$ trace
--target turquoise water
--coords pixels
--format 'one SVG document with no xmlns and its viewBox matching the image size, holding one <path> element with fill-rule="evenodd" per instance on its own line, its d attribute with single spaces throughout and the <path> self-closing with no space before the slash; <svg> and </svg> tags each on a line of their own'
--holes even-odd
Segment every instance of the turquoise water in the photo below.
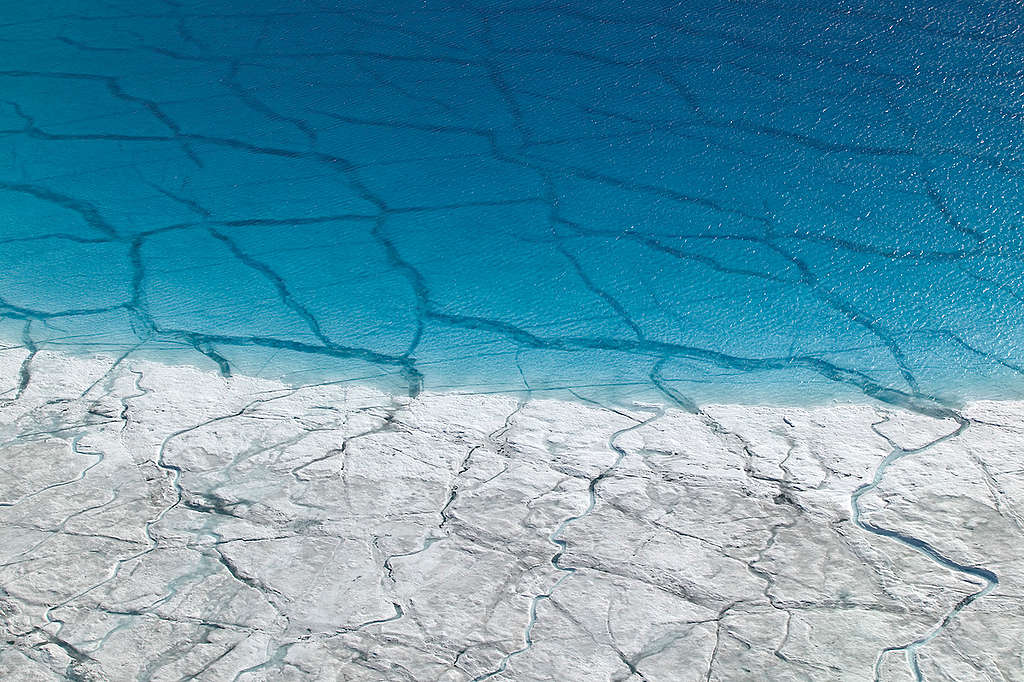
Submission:
<svg viewBox="0 0 1024 682">
<path fill-rule="evenodd" d="M 1024 391 L 1024 241 L 1022 235 L 1024 12 L 1011 3 L 517 2 L 66 2 L 3 4 L 0 19 L 0 333 L 13 345 L 142 355 L 294 382 L 366 380 L 399 390 L 600 392 L 621 398 L 782 402 L 870 396 L 893 400 L 1020 396 Z"/>
</svg>

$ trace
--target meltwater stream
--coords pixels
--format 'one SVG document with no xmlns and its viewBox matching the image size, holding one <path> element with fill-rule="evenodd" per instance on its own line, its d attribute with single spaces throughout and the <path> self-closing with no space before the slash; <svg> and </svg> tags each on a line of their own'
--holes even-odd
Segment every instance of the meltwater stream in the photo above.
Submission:
<svg viewBox="0 0 1024 682">
<path fill-rule="evenodd" d="M 909 666 L 917 682 L 923 682 L 923 677 L 917 656 L 917 650 L 942 633 L 962 610 L 997 587 L 1000 582 L 996 573 L 984 567 L 964 564 L 946 556 L 926 541 L 889 528 L 882 527 L 863 519 L 860 501 L 864 495 L 874 492 L 882 482 L 888 468 L 904 457 L 923 452 L 943 442 L 957 438 L 969 427 L 970 422 L 957 416 L 957 429 L 919 447 L 905 448 L 898 445 L 879 431 L 876 424 L 873 428 L 876 434 L 886 440 L 893 449 L 878 465 L 871 481 L 858 487 L 851 496 L 852 521 L 859 528 L 878 536 L 891 539 L 919 552 L 940 566 L 975 582 L 982 583 L 979 589 L 963 597 L 930 632 L 909 643 L 888 647 L 882 650 L 876 660 L 874 673 L 876 682 L 881 679 L 881 666 L 886 655 L 895 652 L 904 652 Z"/>
<path fill-rule="evenodd" d="M 134 353 L 293 382 L 360 380 L 410 391 L 500 392 L 588 387 L 625 400 L 664 395 L 652 378 L 695 401 L 795 402 L 856 397 L 963 399 L 1020 395 L 1024 359 L 1020 81 L 1023 56 L 1019 9 L 1003 3 L 710 3 L 404 2 L 66 2 L 5 6 L 0 16 L 0 273 L 1 334 L 11 344 Z"/>
</svg>

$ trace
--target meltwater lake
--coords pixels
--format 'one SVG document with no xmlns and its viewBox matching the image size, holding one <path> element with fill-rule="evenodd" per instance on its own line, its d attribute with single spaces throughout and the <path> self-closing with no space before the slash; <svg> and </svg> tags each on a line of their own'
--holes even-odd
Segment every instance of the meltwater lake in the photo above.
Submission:
<svg viewBox="0 0 1024 682">
<path fill-rule="evenodd" d="M 783 403 L 871 397 L 941 399 L 1020 396 L 1024 385 L 1024 173 L 1021 9 L 1008 3 L 635 2 L 177 2 L 7 3 L 0 13 L 0 295 L 3 339 L 32 348 L 136 355 L 296 383 L 357 380 L 409 392 L 602 391 L 617 399 Z"/>
</svg>

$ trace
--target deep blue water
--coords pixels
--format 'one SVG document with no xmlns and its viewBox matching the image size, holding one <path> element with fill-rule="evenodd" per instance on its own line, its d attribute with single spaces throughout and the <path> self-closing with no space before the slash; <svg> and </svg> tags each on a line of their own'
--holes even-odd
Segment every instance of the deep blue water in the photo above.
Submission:
<svg viewBox="0 0 1024 682">
<path fill-rule="evenodd" d="M 616 397 L 775 401 L 918 396 L 955 400 L 1024 394 L 1024 202 L 1024 11 L 1018 3 L 663 2 L 177 2 L 66 2 L 0 3 L 0 332 L 8 341 L 37 348 L 125 352 L 298 382 L 350 379 L 383 383 L 398 390 L 492 391 L 605 386 Z"/>
</svg>

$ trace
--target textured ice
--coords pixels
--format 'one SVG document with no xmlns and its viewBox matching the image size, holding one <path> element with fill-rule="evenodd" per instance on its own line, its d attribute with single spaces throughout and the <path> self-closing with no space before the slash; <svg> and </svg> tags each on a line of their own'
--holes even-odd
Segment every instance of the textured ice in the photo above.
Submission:
<svg viewBox="0 0 1024 682">
<path fill-rule="evenodd" d="M 860 404 L 808 407 L 706 405 L 696 412 L 639 404 L 627 409 L 534 396 L 423 394 L 411 400 L 351 382 L 301 386 L 133 359 L 81 358 L 42 350 L 32 359 L 31 382 L 2 412 L 0 460 L 0 667 L 5 679 L 151 680 L 607 680 L 1020 680 L 1024 623 L 1024 481 L 1019 461 L 1024 403 L 971 402 L 961 414 L 926 416 L 898 408 Z M 25 352 L 0 353 L 0 377 L 16 385 Z"/>
</svg>

